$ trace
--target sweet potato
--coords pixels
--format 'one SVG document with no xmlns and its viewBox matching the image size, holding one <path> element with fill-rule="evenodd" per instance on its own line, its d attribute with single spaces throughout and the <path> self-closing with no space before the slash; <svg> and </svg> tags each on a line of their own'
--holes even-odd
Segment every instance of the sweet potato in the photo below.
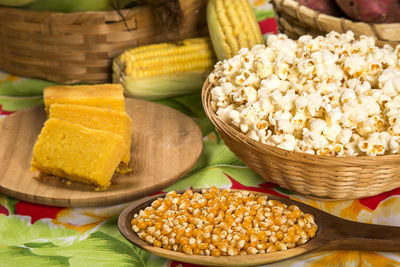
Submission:
<svg viewBox="0 0 400 267">
<path fill-rule="evenodd" d="M 344 14 L 336 3 L 335 0 L 297 0 L 298 4 L 304 5 L 312 9 L 320 12 L 326 14 L 338 17 L 344 16 Z"/>
<path fill-rule="evenodd" d="M 400 22 L 400 1 L 396 0 L 335 0 L 344 13 L 350 18 L 354 20 L 373 23 L 385 23 Z"/>
</svg>

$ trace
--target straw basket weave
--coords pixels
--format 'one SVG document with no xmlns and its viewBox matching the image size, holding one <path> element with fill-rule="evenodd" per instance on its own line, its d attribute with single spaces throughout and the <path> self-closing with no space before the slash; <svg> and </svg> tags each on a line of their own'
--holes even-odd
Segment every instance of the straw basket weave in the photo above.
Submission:
<svg viewBox="0 0 400 267">
<path fill-rule="evenodd" d="M 158 42 L 169 41 L 192 37 L 202 36 L 207 34 L 205 15 L 206 0 L 179 0 L 182 17 L 180 25 L 176 30 L 168 29 L 154 8 L 150 6 L 142 6 L 116 11 L 82 12 L 69 13 L 47 12 L 38 12 L 12 8 L 0 7 L 0 69 L 20 76 L 37 77 L 60 83 L 97 83 L 111 81 L 111 65 L 113 57 L 117 55 L 127 48 Z"/>
<path fill-rule="evenodd" d="M 377 45 L 382 46 L 385 44 L 389 44 L 395 46 L 400 43 L 400 23 L 377 24 L 353 21 L 348 19 L 335 17 L 318 12 L 298 3 L 294 0 L 271 0 L 277 19 L 278 28 L 280 32 L 287 34 L 290 38 L 295 39 L 302 35 L 309 34 L 313 36 L 324 35 L 331 31 L 336 31 L 340 33 L 343 33 L 350 30 L 354 32 L 357 37 L 361 35 L 366 35 L 374 37 Z"/>
<path fill-rule="evenodd" d="M 248 167 L 268 181 L 275 183 L 284 188 L 315 197 L 327 199 L 355 199 L 374 195 L 400 187 L 400 155 L 390 155 L 371 157 L 364 156 L 356 157 L 341 157 L 317 156 L 304 153 L 294 152 L 267 145 L 251 139 L 223 121 L 216 115 L 211 106 L 211 93 L 212 86 L 207 79 L 202 90 L 202 101 L 205 112 L 226 144 Z"/>
</svg>

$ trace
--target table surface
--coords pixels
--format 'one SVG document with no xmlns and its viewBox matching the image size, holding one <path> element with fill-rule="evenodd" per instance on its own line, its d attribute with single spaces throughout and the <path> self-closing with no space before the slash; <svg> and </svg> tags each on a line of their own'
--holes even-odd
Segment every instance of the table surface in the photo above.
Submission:
<svg viewBox="0 0 400 267">
<path fill-rule="evenodd" d="M 119 214 L 129 203 L 101 207 L 79 208 L 60 208 L 29 203 L 0 194 L 0 266 L 22 266 L 29 262 L 31 266 L 90 266 L 101 263 L 106 266 L 194 266 L 161 258 L 150 254 L 134 246 L 124 239 L 118 230 L 117 219 Z M 176 108 L 192 117 L 202 130 L 204 138 L 204 149 L 200 160 L 190 173 L 174 184 L 161 191 L 180 190 L 191 188 L 201 188 L 213 186 L 264 192 L 298 200 L 337 216 L 354 221 L 377 224 L 400 226 L 400 188 L 375 196 L 362 199 L 342 201 L 321 201 L 308 198 L 289 191 L 267 182 L 244 165 L 222 142 L 203 112 L 199 94 L 163 100 L 157 102 Z M 400 253 L 390 253 L 359 251 L 325 251 L 306 254 L 295 258 L 264 266 L 400 266 Z M 0 97 L 5 86 L 19 87 L 21 78 L 0 71 Z M 29 100 L 22 105 L 16 105 L 11 99 L 8 103 L 1 100 L 4 108 L 0 110 L 0 119 L 11 113 L 7 109 L 17 110 L 36 103 L 36 99 Z M 266 1 L 252 1 L 261 18 L 271 7 Z M 275 21 L 270 18 L 259 22 L 263 33 L 274 31 Z M 27 79 L 23 85 L 37 84 L 37 80 Z"/>
</svg>

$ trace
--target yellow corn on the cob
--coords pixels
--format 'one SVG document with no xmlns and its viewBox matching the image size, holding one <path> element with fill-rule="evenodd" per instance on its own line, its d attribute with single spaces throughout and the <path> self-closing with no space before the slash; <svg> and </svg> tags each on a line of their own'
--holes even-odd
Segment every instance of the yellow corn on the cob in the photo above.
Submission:
<svg viewBox="0 0 400 267">
<path fill-rule="evenodd" d="M 151 100 L 200 91 L 206 77 L 207 72 L 211 70 L 216 60 L 209 37 L 186 39 L 179 43 L 165 43 L 149 45 L 133 48 L 126 51 L 114 60 L 113 65 L 113 79 L 114 83 L 120 83 L 124 86 L 126 95 Z"/>
<path fill-rule="evenodd" d="M 213 46 L 218 59 L 221 60 L 234 56 L 242 48 L 246 47 L 250 49 L 255 45 L 264 43 L 261 32 L 253 11 L 248 1 L 246 0 L 209 0 L 207 7 L 207 19 L 208 27 Z"/>
</svg>

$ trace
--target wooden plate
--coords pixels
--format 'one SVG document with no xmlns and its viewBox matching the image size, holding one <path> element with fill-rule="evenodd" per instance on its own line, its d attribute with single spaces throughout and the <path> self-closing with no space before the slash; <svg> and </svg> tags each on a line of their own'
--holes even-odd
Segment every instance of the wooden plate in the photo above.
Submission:
<svg viewBox="0 0 400 267">
<path fill-rule="evenodd" d="M 126 100 L 126 109 L 133 122 L 133 131 L 131 151 L 133 173 L 126 175 L 120 175 L 112 181 L 112 185 L 105 191 L 95 191 L 93 186 L 76 183 L 68 186 L 54 177 L 38 180 L 30 170 L 30 163 L 34 144 L 45 120 L 45 113 L 42 105 L 12 114 L 5 118 L 0 125 L 0 192 L 19 199 L 40 204 L 66 207 L 110 205 L 128 201 L 156 192 L 177 181 L 194 166 L 200 156 L 203 146 L 202 135 L 198 126 L 187 116 L 171 108 L 155 103 L 130 98 Z"/>
</svg>

